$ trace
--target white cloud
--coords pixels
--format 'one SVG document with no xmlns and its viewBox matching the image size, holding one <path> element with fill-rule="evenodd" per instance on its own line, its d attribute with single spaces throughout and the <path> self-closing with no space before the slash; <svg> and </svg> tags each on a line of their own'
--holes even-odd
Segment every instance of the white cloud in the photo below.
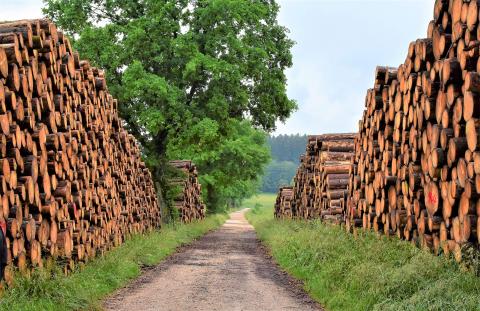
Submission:
<svg viewBox="0 0 480 311">
<path fill-rule="evenodd" d="M 348 90 L 348 84 L 360 77 L 359 73 L 348 70 L 349 79 L 343 82 L 344 91 L 340 94 L 334 84 L 322 68 L 321 63 L 309 65 L 304 63 L 296 64 L 296 70 L 289 74 L 289 87 L 292 97 L 298 99 L 299 109 L 286 124 L 278 124 L 277 133 L 301 133 L 316 134 L 334 132 L 341 130 L 347 132 L 356 131 L 358 127 L 358 119 L 363 110 L 363 106 L 364 96 Z M 345 71 L 345 68 L 341 69 L 338 71 Z"/>
<path fill-rule="evenodd" d="M 44 17 L 41 10 L 43 4 L 41 0 L 0 0 L 0 21 L 7 21 L 25 19 L 32 19 Z"/>
<path fill-rule="evenodd" d="M 404 61 L 409 42 L 425 36 L 427 27 L 433 11 L 433 0 L 380 0 L 319 0 L 315 1 L 303 0 L 280 0 L 281 10 L 279 16 L 280 23 L 290 29 L 292 37 L 297 43 L 293 50 L 294 67 L 287 71 L 288 81 L 288 93 L 290 97 L 297 100 L 300 109 L 284 124 L 278 124 L 277 134 L 294 133 L 320 134 L 330 132 L 349 132 L 358 130 L 358 121 L 362 116 L 366 91 L 373 86 L 373 75 L 377 65 L 397 66 Z"/>
</svg>

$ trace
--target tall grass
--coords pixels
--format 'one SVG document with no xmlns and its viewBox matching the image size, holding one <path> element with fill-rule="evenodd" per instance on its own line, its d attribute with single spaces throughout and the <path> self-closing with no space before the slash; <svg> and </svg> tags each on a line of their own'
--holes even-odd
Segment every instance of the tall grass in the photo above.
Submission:
<svg viewBox="0 0 480 311">
<path fill-rule="evenodd" d="M 394 238 L 378 237 L 371 232 L 361 233 L 356 237 L 337 226 L 323 224 L 319 222 L 287 221 L 278 221 L 273 219 L 273 201 L 271 197 L 261 196 L 248 202 L 255 207 L 246 216 L 254 226 L 261 240 L 269 247 L 275 260 L 288 272 L 295 277 L 304 281 L 306 290 L 319 302 L 329 310 L 480 310 L 480 279 L 454 262 L 443 257 L 437 257 L 410 244 Z"/>
<path fill-rule="evenodd" d="M 69 276 L 65 276 L 53 268 L 37 271 L 30 277 L 21 277 L 17 279 L 14 286 L 8 290 L 0 300 L 0 310 L 30 310 L 34 311 L 45 310 L 97 310 L 101 309 L 101 299 L 140 275 L 142 267 L 156 265 L 163 259 L 174 252 L 179 246 L 189 243 L 211 230 L 218 228 L 227 218 L 226 213 L 209 216 L 206 220 L 186 225 L 174 224 L 166 226 L 159 231 L 133 237 L 120 246 L 107 253 L 104 257 L 98 258 L 89 263 L 80 271 L 76 272 Z"/>
</svg>

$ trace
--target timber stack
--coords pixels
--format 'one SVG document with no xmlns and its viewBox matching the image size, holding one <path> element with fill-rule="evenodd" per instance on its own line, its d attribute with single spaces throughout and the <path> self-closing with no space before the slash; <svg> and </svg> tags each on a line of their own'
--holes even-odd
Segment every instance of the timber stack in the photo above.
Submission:
<svg viewBox="0 0 480 311">
<path fill-rule="evenodd" d="M 84 262 L 122 243 L 128 235 L 148 231 L 160 226 L 161 218 L 151 174 L 141 159 L 141 153 L 136 141 L 122 126 L 123 122 L 118 116 L 117 101 L 108 92 L 104 72 L 90 65 L 88 61 L 81 60 L 79 54 L 73 50 L 67 37 L 48 20 L 24 20 L 0 24 L 0 223 L 6 223 L 8 263 L 4 278 L 10 283 L 16 265 L 21 272 L 28 272 L 31 268 L 43 265 L 45 260 L 55 259 L 64 263 L 65 271 L 73 269 L 76 264 Z"/>
<path fill-rule="evenodd" d="M 183 176 L 171 179 L 170 184 L 179 188 L 178 193 L 174 200 L 174 206 L 179 212 L 179 217 L 182 222 L 187 223 L 205 218 L 206 208 L 201 197 L 201 185 L 198 180 L 198 174 L 196 166 L 189 160 L 177 160 L 175 161 L 170 161 L 171 165 L 181 171 Z"/>
<path fill-rule="evenodd" d="M 297 218 L 310 219 L 314 218 L 314 212 L 315 208 L 314 204 L 315 182 L 315 164 L 317 160 L 316 155 L 316 136 L 308 136 L 308 139 L 305 154 L 300 157 L 300 164 L 298 169 L 294 178 L 294 211 L 293 216 Z"/>
<path fill-rule="evenodd" d="M 344 214 L 348 192 L 349 176 L 352 165 L 354 146 L 354 139 L 357 135 L 353 133 L 347 133 L 345 134 L 331 134 L 321 135 L 317 137 L 317 148 L 318 152 L 316 166 L 316 175 L 320 179 L 315 183 L 318 185 L 315 194 L 315 206 L 320 207 L 320 219 L 337 224 L 344 223 Z"/>
<path fill-rule="evenodd" d="M 349 174 L 351 169 L 354 146 L 354 139 L 357 134 L 333 134 L 315 135 L 309 136 L 305 154 L 300 158 L 301 162 L 294 180 L 294 216 L 301 218 L 308 219 L 321 218 L 335 223 L 339 223 L 343 222 L 343 218 L 349 179 Z"/>
<path fill-rule="evenodd" d="M 279 191 L 276 199 L 274 217 L 280 219 L 292 219 L 294 214 L 293 213 L 293 206 L 294 192 L 293 187 L 280 187 Z"/>
<path fill-rule="evenodd" d="M 300 215 L 296 207 L 301 205 L 300 198 L 302 197 L 306 179 L 305 157 L 305 153 L 300 156 L 300 163 L 293 180 L 294 184 L 293 189 L 294 195 L 293 193 L 292 210 L 292 217 L 296 219 L 300 218 L 304 218 L 303 215 Z"/>
<path fill-rule="evenodd" d="M 428 26 L 427 38 L 417 40 L 410 44 L 406 61 L 397 68 L 377 67 L 374 88 L 367 91 L 365 112 L 359 126 L 360 134 L 355 143 L 354 169 L 351 175 L 347 216 L 347 226 L 353 229 L 359 226 L 399 237 L 421 246 L 430 248 L 434 252 L 454 253 L 457 260 L 461 260 L 461 247 L 467 243 L 478 247 L 480 236 L 480 61 L 479 1 L 448 0 L 436 0 L 433 19 Z"/>
</svg>

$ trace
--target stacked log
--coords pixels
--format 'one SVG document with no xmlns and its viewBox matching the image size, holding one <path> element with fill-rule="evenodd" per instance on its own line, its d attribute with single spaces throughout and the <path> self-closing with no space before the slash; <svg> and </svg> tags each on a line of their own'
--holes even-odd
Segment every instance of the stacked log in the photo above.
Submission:
<svg viewBox="0 0 480 311">
<path fill-rule="evenodd" d="M 135 140 L 123 127 L 117 111 L 117 102 L 108 92 L 104 72 L 81 60 L 78 53 L 73 50 L 67 37 L 48 20 L 23 21 L 0 23 L 0 223 L 7 223 L 8 264 L 4 279 L 11 281 L 14 265 L 24 272 L 43 264 L 45 259 L 55 258 L 64 263 L 67 271 L 123 242 L 127 235 L 148 231 L 161 225 L 160 212 L 151 175 L 141 159 L 141 153 Z"/>
<path fill-rule="evenodd" d="M 292 217 L 297 219 L 300 218 L 305 218 L 300 213 L 297 208 L 297 207 L 301 206 L 301 199 L 304 194 L 304 190 L 306 183 L 307 178 L 305 175 L 307 174 L 305 164 L 305 154 L 301 154 L 299 161 L 300 163 L 293 180 L 294 181 L 293 192 L 294 192 L 292 204 Z M 308 142 L 307 145 L 308 147 Z"/>
<path fill-rule="evenodd" d="M 320 206 L 320 218 L 331 223 L 340 224 L 344 222 L 344 213 L 348 192 L 349 176 L 351 170 L 354 147 L 354 139 L 357 134 L 332 134 L 322 135 L 317 139 L 318 153 L 316 167 L 316 174 L 319 178 L 317 190 L 315 193 L 315 206 Z"/>
<path fill-rule="evenodd" d="M 196 166 L 190 160 L 178 160 L 174 161 L 170 161 L 170 164 L 181 171 L 183 176 L 178 178 L 171 178 L 170 183 L 173 187 L 178 187 L 178 194 L 174 199 L 174 206 L 178 211 L 180 220 L 185 223 L 189 223 L 195 220 L 205 219 L 206 208 L 201 196 L 201 185 L 198 180 L 198 174 Z"/>
<path fill-rule="evenodd" d="M 479 138 L 480 128 L 480 58 L 479 2 L 458 0 L 435 0 L 434 18 L 429 24 L 427 38 L 420 39 L 410 44 L 406 61 L 397 68 L 377 67 L 374 88 L 367 92 L 366 107 L 360 125 L 360 135 L 355 143 L 354 167 L 350 182 L 350 194 L 347 213 L 348 227 L 360 226 L 398 237 L 429 248 L 436 252 L 454 253 L 460 260 L 460 249 L 466 242 L 478 246 L 480 238 L 480 142 Z"/>
<path fill-rule="evenodd" d="M 294 215 L 293 212 L 293 206 L 294 192 L 293 187 L 280 187 L 276 200 L 274 214 L 275 218 L 280 219 L 292 219 Z"/>
<path fill-rule="evenodd" d="M 309 136 L 305 154 L 301 158 L 301 162 L 294 180 L 295 181 L 294 188 L 294 216 L 306 219 L 320 218 L 337 223 L 343 222 L 343 211 L 346 200 L 349 174 L 351 166 L 351 159 L 353 155 L 354 143 L 355 134 L 333 134 L 315 135 Z"/>
<path fill-rule="evenodd" d="M 297 218 L 310 219 L 314 218 L 315 206 L 314 207 L 315 191 L 315 165 L 317 161 L 317 147 L 316 136 L 308 136 L 308 139 L 305 154 L 300 157 L 300 164 L 298 169 L 294 178 L 294 199 L 293 216 Z"/>
</svg>

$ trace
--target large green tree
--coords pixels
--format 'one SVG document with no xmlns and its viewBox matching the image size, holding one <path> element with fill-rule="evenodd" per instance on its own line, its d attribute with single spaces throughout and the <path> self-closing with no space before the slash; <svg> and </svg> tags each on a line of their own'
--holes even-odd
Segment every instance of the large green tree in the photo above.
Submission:
<svg viewBox="0 0 480 311">
<path fill-rule="evenodd" d="M 190 158 L 197 163 L 205 186 L 207 202 L 212 209 L 251 194 L 268 160 L 264 133 L 274 129 L 276 121 L 287 119 L 297 104 L 286 95 L 286 78 L 284 72 L 292 63 L 290 49 L 294 43 L 287 37 L 288 31 L 276 21 L 279 7 L 274 0 L 45 0 L 44 13 L 74 39 L 74 44 L 84 58 L 88 58 L 96 65 L 107 70 L 110 91 L 119 99 L 121 113 L 131 131 L 141 142 L 148 162 L 158 180 L 162 180 L 165 171 L 162 163 L 169 158 Z"/>
</svg>

